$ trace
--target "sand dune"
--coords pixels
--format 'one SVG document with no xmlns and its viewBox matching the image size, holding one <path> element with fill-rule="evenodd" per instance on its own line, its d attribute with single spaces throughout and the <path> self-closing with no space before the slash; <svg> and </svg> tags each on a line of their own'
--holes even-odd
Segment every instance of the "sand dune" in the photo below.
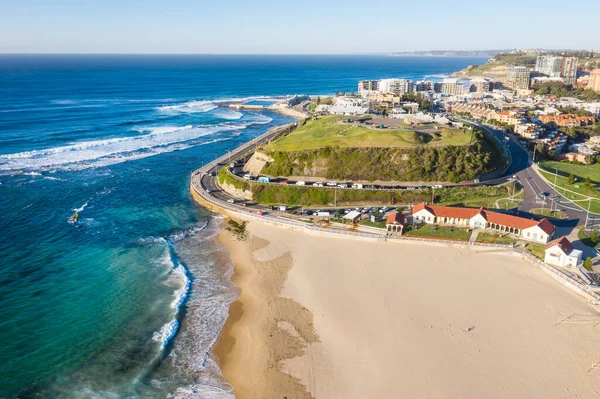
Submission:
<svg viewBox="0 0 600 399">
<path fill-rule="evenodd" d="M 583 299 L 568 291 L 536 267 L 507 252 L 478 252 L 468 249 L 397 243 L 376 243 L 343 239 L 313 237 L 302 233 L 250 223 L 250 240 L 240 243 L 223 233 L 222 240 L 232 253 L 237 275 L 235 283 L 243 288 L 236 316 L 228 321 L 217 351 L 222 361 L 224 375 L 233 385 L 237 398 L 266 397 L 373 398 L 597 398 L 600 393 L 600 354 L 600 314 Z"/>
</svg>

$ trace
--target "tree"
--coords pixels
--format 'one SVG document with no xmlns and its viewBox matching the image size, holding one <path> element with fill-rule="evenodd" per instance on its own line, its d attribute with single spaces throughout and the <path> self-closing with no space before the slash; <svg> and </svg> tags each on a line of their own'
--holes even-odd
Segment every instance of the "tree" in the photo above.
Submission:
<svg viewBox="0 0 600 399">
<path fill-rule="evenodd" d="M 593 265 L 592 261 L 590 257 L 587 257 L 583 264 L 583 267 L 587 270 L 591 272 L 593 271 Z"/>
<path fill-rule="evenodd" d="M 592 230 L 590 233 L 590 241 L 595 245 L 599 242 L 598 230 Z"/>
<path fill-rule="evenodd" d="M 321 104 L 321 100 L 320 96 L 318 96 L 316 102 L 317 105 L 320 105 Z"/>
<path fill-rule="evenodd" d="M 576 181 L 576 179 L 573 173 L 571 173 L 568 178 L 568 183 L 570 184 L 574 184 Z"/>
</svg>

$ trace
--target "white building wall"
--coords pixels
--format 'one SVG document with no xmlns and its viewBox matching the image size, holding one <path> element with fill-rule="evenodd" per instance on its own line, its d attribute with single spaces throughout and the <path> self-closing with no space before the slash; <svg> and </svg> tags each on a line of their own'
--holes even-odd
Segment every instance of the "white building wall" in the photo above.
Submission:
<svg viewBox="0 0 600 399">
<path fill-rule="evenodd" d="M 537 226 L 534 226 L 529 228 L 521 230 L 521 237 L 526 240 L 540 243 L 547 244 L 550 240 L 551 236 L 545 233 L 542 229 Z"/>
</svg>

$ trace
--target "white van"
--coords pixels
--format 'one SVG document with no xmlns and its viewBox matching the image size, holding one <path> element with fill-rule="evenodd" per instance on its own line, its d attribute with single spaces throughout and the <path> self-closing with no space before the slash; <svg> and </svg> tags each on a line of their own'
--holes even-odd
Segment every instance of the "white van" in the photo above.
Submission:
<svg viewBox="0 0 600 399">
<path fill-rule="evenodd" d="M 356 184 L 352 184 L 352 188 L 355 189 L 362 189 L 363 187 L 363 185 L 362 184 L 354 183 Z"/>
<path fill-rule="evenodd" d="M 304 186 L 307 184 L 303 181 L 297 181 L 295 184 L 299 186 Z"/>
</svg>

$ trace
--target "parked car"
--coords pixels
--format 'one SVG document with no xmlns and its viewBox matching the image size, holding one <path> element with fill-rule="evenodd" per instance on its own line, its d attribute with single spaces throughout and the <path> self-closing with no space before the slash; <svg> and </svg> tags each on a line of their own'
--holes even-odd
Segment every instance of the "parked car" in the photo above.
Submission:
<svg viewBox="0 0 600 399">
<path fill-rule="evenodd" d="M 433 185 L 432 188 L 437 189 L 441 189 L 444 187 L 441 185 Z"/>
<path fill-rule="evenodd" d="M 307 184 L 303 181 L 297 181 L 295 184 L 299 186 L 304 186 Z"/>
<path fill-rule="evenodd" d="M 327 186 L 333 186 L 333 187 L 337 186 L 337 183 L 334 181 L 330 181 L 332 182 L 327 182 Z"/>
</svg>

